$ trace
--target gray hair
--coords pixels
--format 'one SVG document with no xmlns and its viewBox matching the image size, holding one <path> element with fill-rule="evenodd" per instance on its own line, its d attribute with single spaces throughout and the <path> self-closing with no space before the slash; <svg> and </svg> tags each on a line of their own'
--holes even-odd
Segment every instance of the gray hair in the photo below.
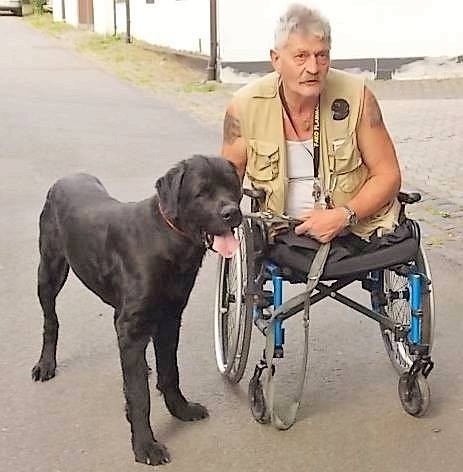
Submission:
<svg viewBox="0 0 463 472">
<path fill-rule="evenodd" d="M 331 28 L 327 19 L 321 15 L 318 10 L 309 8 L 301 4 L 291 4 L 286 11 L 279 19 L 275 32 L 274 45 L 275 49 L 281 48 L 287 40 L 290 34 L 295 33 L 300 33 L 308 35 L 313 35 L 322 40 L 326 41 L 331 48 Z"/>
</svg>

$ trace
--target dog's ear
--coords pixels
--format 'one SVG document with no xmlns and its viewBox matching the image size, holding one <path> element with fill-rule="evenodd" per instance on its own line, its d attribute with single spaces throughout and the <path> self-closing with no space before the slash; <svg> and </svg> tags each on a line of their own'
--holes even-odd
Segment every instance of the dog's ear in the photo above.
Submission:
<svg viewBox="0 0 463 472">
<path fill-rule="evenodd" d="M 185 164 L 183 161 L 171 169 L 162 177 L 157 180 L 155 186 L 158 193 L 162 210 L 174 221 L 178 216 L 178 208 L 179 204 L 180 190 L 185 170 Z"/>
</svg>

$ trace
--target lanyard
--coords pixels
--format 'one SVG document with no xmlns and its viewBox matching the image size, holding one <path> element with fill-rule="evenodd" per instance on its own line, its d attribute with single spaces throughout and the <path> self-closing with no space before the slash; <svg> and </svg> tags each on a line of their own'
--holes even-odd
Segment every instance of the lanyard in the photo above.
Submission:
<svg viewBox="0 0 463 472">
<path fill-rule="evenodd" d="M 319 99 L 314 111 L 313 122 L 313 130 L 312 134 L 313 142 L 313 165 L 314 175 L 313 192 L 312 192 L 316 206 L 320 205 L 321 193 L 321 187 L 319 175 L 320 157 L 320 102 Z M 279 88 L 279 93 L 282 104 L 287 117 L 300 143 L 304 148 L 309 156 L 312 157 L 310 150 L 305 146 L 300 137 L 295 126 L 292 118 L 284 94 L 282 83 Z"/>
</svg>

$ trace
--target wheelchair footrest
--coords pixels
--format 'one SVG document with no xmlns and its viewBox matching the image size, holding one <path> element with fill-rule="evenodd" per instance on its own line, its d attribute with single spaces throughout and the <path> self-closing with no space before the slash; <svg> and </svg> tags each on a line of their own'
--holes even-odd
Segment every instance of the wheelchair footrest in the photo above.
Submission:
<svg viewBox="0 0 463 472">
<path fill-rule="evenodd" d="M 283 346 L 275 346 L 273 357 L 273 358 L 278 359 L 284 358 L 284 350 Z"/>
<path fill-rule="evenodd" d="M 417 345 L 415 344 L 411 344 L 410 346 L 410 350 L 413 354 L 418 355 L 424 357 L 428 356 L 429 351 L 430 347 L 428 344 Z"/>
</svg>

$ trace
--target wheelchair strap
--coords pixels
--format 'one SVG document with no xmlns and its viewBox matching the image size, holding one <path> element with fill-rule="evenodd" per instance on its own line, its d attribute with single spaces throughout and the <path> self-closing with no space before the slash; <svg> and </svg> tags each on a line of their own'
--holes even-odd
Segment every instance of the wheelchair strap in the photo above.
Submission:
<svg viewBox="0 0 463 472">
<path fill-rule="evenodd" d="M 297 413 L 304 389 L 307 373 L 309 346 L 310 296 L 317 285 L 323 272 L 330 248 L 329 242 L 320 246 L 310 267 L 305 294 L 303 321 L 304 335 L 305 340 L 303 356 L 299 381 L 294 399 L 290 404 L 285 415 L 281 416 L 275 411 L 274 400 L 274 384 L 273 380 L 275 369 L 273 363 L 275 330 L 274 329 L 275 317 L 272 317 L 269 327 L 266 331 L 266 344 L 264 352 L 265 359 L 268 366 L 263 379 L 263 391 L 265 402 L 267 407 L 271 422 L 277 429 L 286 430 L 290 428 L 295 422 Z"/>
</svg>

